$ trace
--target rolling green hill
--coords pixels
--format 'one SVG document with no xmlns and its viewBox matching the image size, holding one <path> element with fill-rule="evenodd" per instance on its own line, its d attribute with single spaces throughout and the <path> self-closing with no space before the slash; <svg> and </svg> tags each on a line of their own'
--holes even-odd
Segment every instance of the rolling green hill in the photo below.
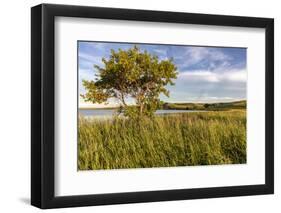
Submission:
<svg viewBox="0 0 281 213">
<path fill-rule="evenodd" d="M 242 100 L 244 101 L 229 102 L 219 103 L 164 103 L 161 108 L 163 109 L 184 110 L 207 110 L 214 111 L 221 110 L 240 109 L 246 109 L 246 100 Z"/>
</svg>

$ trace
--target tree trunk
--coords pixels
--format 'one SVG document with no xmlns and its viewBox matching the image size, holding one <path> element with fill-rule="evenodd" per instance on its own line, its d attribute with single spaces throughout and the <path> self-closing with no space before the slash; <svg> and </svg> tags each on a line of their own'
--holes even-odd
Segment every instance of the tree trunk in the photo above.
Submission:
<svg viewBox="0 0 281 213">
<path fill-rule="evenodd" d="M 121 93 L 121 101 L 124 107 L 128 106 L 127 105 L 125 101 L 124 95 L 125 94 Z"/>
<path fill-rule="evenodd" d="M 143 111 L 143 107 L 144 107 L 143 103 L 140 103 L 140 109 L 139 113 L 140 111 L 140 116 L 142 116 Z"/>
</svg>

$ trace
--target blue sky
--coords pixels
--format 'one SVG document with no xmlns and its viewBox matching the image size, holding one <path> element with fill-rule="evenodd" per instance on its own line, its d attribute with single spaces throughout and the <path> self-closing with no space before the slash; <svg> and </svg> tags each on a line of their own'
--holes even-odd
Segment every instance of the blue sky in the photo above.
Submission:
<svg viewBox="0 0 281 213">
<path fill-rule="evenodd" d="M 246 85 L 247 81 L 246 62 L 246 48 L 205 47 L 195 46 L 169 45 L 149 44 L 136 44 L 142 51 L 146 50 L 150 53 L 158 56 L 161 61 L 172 57 L 179 73 L 174 86 L 167 86 L 171 93 L 169 98 L 160 95 L 160 99 L 167 102 L 222 102 L 246 99 Z M 108 58 L 110 54 L 110 50 L 128 49 L 134 46 L 135 44 L 122 43 L 92 42 L 79 41 L 78 44 L 79 94 L 85 93 L 82 83 L 82 79 L 93 80 L 97 72 L 93 65 L 103 66 L 101 61 L 102 57 Z M 90 103 L 85 103 L 80 97 L 79 102 L 79 106 L 90 106 Z M 109 106 L 118 104 L 117 100 L 110 100 Z M 99 105 L 91 105 L 97 107 Z"/>
</svg>

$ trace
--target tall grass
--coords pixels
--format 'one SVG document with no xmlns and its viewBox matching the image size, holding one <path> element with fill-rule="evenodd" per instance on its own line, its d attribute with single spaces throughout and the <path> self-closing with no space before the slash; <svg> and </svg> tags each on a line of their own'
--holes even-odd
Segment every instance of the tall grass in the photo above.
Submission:
<svg viewBox="0 0 281 213">
<path fill-rule="evenodd" d="M 246 163 L 246 116 L 244 110 L 237 111 L 211 112 L 198 112 L 168 115 L 162 116 L 156 116 L 153 120 L 145 119 L 136 122 L 132 120 L 126 119 L 91 120 L 79 118 L 78 169 L 81 170 L 110 169 L 131 168 L 164 167 L 180 166 L 199 165 L 237 164 Z"/>
</svg>

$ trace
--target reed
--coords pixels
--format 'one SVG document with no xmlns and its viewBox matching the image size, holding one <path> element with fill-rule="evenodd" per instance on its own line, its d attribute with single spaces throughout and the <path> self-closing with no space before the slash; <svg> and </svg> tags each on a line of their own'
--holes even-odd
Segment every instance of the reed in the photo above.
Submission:
<svg viewBox="0 0 281 213">
<path fill-rule="evenodd" d="M 246 163 L 246 110 L 232 110 L 230 111 L 206 112 L 193 112 L 160 116 L 156 116 L 152 119 L 133 120 L 121 118 L 94 120 L 79 118 L 78 143 L 78 170 L 85 170 L 112 169 L 138 168 L 163 167 L 206 165 L 233 164 L 241 164 Z"/>
</svg>

